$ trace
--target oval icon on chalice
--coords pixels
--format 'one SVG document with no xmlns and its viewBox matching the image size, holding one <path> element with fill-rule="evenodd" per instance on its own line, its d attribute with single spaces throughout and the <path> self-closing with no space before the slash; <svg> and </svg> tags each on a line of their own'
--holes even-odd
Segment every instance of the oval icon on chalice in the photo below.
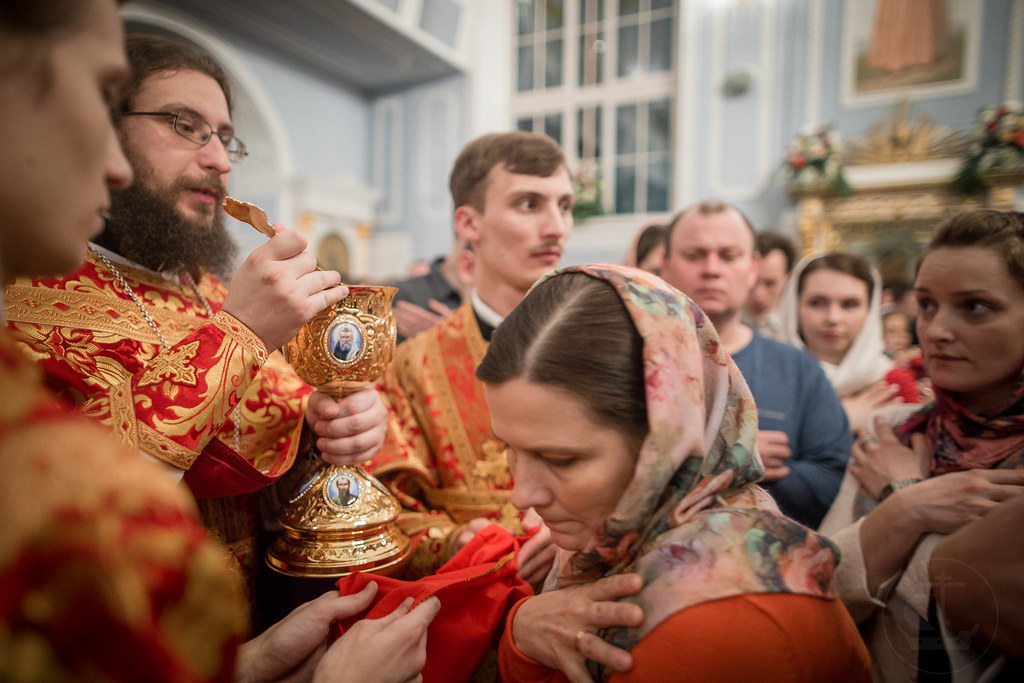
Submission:
<svg viewBox="0 0 1024 683">
<path fill-rule="evenodd" d="M 363 355 L 365 340 L 365 329 L 361 322 L 354 316 L 343 315 L 338 317 L 331 326 L 327 328 L 324 339 L 325 346 L 328 354 L 335 363 L 344 366 L 355 362 Z"/>
<path fill-rule="evenodd" d="M 346 474 L 339 473 L 331 476 L 324 490 L 328 501 L 334 505 L 340 507 L 347 507 L 356 501 L 359 496 L 359 484 L 354 478 Z"/>
</svg>

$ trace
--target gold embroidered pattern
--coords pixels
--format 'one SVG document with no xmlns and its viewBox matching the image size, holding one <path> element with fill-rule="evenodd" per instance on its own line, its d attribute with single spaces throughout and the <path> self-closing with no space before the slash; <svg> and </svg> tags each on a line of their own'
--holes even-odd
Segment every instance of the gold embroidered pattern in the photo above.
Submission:
<svg viewBox="0 0 1024 683">
<path fill-rule="evenodd" d="M 198 456 L 198 451 L 183 446 L 159 431 L 144 423 L 138 423 L 139 447 L 147 453 L 180 469 L 185 470 L 189 469 Z"/>
<path fill-rule="evenodd" d="M 133 301 L 117 299 L 102 291 L 86 292 L 35 287 L 12 284 L 5 291 L 8 303 L 8 319 L 12 321 L 114 334 L 143 343 L 159 344 L 159 339 L 139 313 Z"/>
<path fill-rule="evenodd" d="M 489 480 L 495 487 L 506 487 L 511 481 L 511 476 L 508 467 L 504 445 L 494 441 L 488 441 L 483 444 L 481 448 L 484 458 L 473 463 L 472 472 L 475 477 Z"/>
<path fill-rule="evenodd" d="M 219 311 L 210 321 L 255 357 L 260 365 L 266 362 L 270 354 L 261 339 L 246 325 L 230 314 L 224 311 Z"/>
<path fill-rule="evenodd" d="M 507 529 L 514 535 L 521 536 L 524 532 L 520 512 L 510 503 L 504 503 L 499 510 L 499 515 L 498 524 Z"/>
<path fill-rule="evenodd" d="M 455 461 L 454 468 L 469 475 L 480 457 L 477 445 L 483 441 L 481 431 L 489 428 L 489 416 L 483 402 L 483 385 L 472 375 L 475 368 L 482 360 L 489 345 L 481 334 L 471 304 L 467 303 L 455 311 L 434 334 L 420 336 L 402 345 L 396 352 L 395 370 L 399 381 L 408 394 L 408 401 L 421 427 L 435 433 L 425 433 L 426 439 L 433 444 L 435 467 L 443 471 L 454 466 L 442 460 L 448 457 Z M 464 485 L 474 488 L 490 488 L 488 482 L 467 478 Z M 501 465 L 508 468 L 503 459 Z"/>
<path fill-rule="evenodd" d="M 146 370 L 142 373 L 138 382 L 139 387 L 163 384 L 163 394 L 171 399 L 175 398 L 178 392 L 177 385 L 182 384 L 191 387 L 196 386 L 197 373 L 195 367 L 190 365 L 195 358 L 199 345 L 198 341 L 170 349 L 158 355 Z"/>
</svg>

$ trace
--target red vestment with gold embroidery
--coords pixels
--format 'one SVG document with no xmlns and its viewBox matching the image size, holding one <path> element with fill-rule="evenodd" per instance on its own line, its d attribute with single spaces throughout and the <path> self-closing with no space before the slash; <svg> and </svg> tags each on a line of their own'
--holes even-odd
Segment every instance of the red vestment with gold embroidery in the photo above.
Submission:
<svg viewBox="0 0 1024 683">
<path fill-rule="evenodd" d="M 40 371 L 24 356 L 7 331 L 0 328 L 0 461 L 4 472 L 0 486 L 0 680 L 64 680 L 231 681 L 246 621 L 239 577 L 232 575 L 230 558 L 205 534 L 189 496 L 153 462 L 148 462 L 115 441 L 107 430 L 70 412 L 44 389 Z"/>
<path fill-rule="evenodd" d="M 381 451 L 366 467 L 399 497 L 405 509 L 398 522 L 418 542 L 407 576 L 431 574 L 452 556 L 452 545 L 465 523 L 474 518 L 488 517 L 516 534 L 522 534 L 520 515 L 510 503 L 512 480 L 507 466 L 504 444 L 493 437 L 483 384 L 475 377 L 475 370 L 488 348 L 468 301 L 442 322 L 399 345 L 392 363 L 376 386 L 388 410 L 387 438 Z"/>
<path fill-rule="evenodd" d="M 196 286 L 215 314 L 211 317 L 192 287 L 140 267 L 117 264 L 118 269 L 170 346 L 167 350 L 112 272 L 91 251 L 81 269 L 63 278 L 19 279 L 7 286 L 8 326 L 28 356 L 42 368 L 49 388 L 83 414 L 108 424 L 120 439 L 185 472 L 184 479 L 198 499 L 201 517 L 212 534 L 229 547 L 246 571 L 250 586 L 256 565 L 257 502 L 254 493 L 273 482 L 291 467 L 299 448 L 306 399 L 311 390 L 277 352 L 270 354 L 254 332 L 220 309 L 227 291 L 222 282 L 207 274 Z M 241 404 L 238 434 L 241 450 L 236 450 L 235 406 Z"/>
</svg>

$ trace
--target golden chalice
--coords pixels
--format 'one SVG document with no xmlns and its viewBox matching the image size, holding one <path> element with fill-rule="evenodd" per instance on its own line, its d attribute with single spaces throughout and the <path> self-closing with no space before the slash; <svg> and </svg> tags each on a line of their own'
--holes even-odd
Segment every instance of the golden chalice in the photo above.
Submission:
<svg viewBox="0 0 1024 683">
<path fill-rule="evenodd" d="M 386 575 L 398 574 L 409 557 L 409 539 L 395 524 L 400 508 L 399 503 L 383 485 L 360 467 L 328 465 L 324 463 L 306 481 L 279 514 L 279 521 L 285 530 L 271 544 L 267 552 L 267 565 L 284 574 L 301 577 L 340 577 L 355 571 L 369 571 Z M 285 347 L 285 355 L 299 375 L 309 384 L 339 400 L 346 396 L 369 387 L 377 380 L 393 357 L 396 327 L 390 305 L 397 288 L 352 285 L 346 298 L 312 318 Z"/>
</svg>

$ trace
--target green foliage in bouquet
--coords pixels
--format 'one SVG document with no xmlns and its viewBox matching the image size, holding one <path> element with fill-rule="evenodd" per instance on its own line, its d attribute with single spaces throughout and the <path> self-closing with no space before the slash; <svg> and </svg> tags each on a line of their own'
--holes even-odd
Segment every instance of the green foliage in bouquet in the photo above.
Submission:
<svg viewBox="0 0 1024 683">
<path fill-rule="evenodd" d="M 955 190 L 965 195 L 979 194 L 986 188 L 984 177 L 987 173 L 1002 171 L 1024 171 L 1024 104 L 1010 101 L 999 105 L 990 105 L 979 110 L 965 160 L 953 182 Z"/>
</svg>

